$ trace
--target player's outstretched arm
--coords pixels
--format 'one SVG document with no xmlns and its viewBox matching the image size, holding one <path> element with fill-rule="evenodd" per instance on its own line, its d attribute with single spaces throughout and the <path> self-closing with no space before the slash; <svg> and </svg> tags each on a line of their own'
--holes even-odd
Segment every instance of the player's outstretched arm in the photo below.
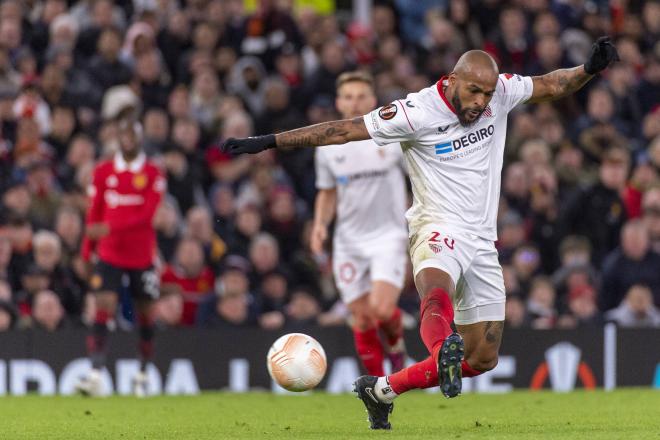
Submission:
<svg viewBox="0 0 660 440">
<path fill-rule="evenodd" d="M 574 93 L 586 84 L 594 75 L 608 67 L 610 63 L 620 60 L 615 46 L 610 41 L 610 37 L 600 37 L 592 47 L 590 57 L 584 65 L 566 69 L 559 69 L 545 75 L 532 77 L 533 85 L 533 92 L 531 97 L 527 102 L 534 103 L 556 100 Z"/>
<path fill-rule="evenodd" d="M 326 145 L 342 144 L 352 141 L 365 140 L 371 138 L 362 117 L 358 117 L 350 120 L 342 120 L 326 122 L 281 133 L 240 139 L 229 138 L 222 147 L 224 152 L 234 155 L 246 153 L 254 154 L 270 148 L 315 147 Z"/>
</svg>

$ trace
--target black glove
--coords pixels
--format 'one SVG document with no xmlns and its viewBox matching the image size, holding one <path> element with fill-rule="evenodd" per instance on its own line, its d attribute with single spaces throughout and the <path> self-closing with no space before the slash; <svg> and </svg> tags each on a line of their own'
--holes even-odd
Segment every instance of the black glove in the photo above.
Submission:
<svg viewBox="0 0 660 440">
<path fill-rule="evenodd" d="M 584 66 L 586 73 L 593 75 L 607 68 L 609 64 L 620 60 L 616 47 L 610 42 L 610 37 L 605 36 L 599 38 L 592 46 L 591 53 L 588 59 Z"/>
<path fill-rule="evenodd" d="M 274 133 L 269 135 L 250 137 L 242 139 L 230 138 L 223 144 L 222 151 L 231 155 L 236 155 L 245 153 L 254 154 L 258 153 L 267 149 L 274 148 L 276 147 L 276 142 Z"/>
</svg>

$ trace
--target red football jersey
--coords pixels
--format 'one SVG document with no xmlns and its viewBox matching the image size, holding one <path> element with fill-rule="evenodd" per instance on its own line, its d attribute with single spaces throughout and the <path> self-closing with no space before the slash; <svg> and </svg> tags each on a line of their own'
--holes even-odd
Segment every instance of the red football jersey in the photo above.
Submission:
<svg viewBox="0 0 660 440">
<path fill-rule="evenodd" d="M 114 266 L 126 269 L 145 269 L 153 264 L 156 248 L 156 236 L 153 224 L 153 218 L 166 188 L 166 182 L 159 169 L 147 160 L 146 156 L 143 152 L 134 160 L 128 164 L 119 153 L 113 159 L 99 163 L 94 170 L 93 182 L 88 191 L 90 198 L 86 221 L 87 225 L 95 223 L 106 223 L 109 227 L 110 233 L 96 242 L 85 238 L 82 245 L 82 256 L 87 262 L 94 250 L 101 260 Z"/>
<path fill-rule="evenodd" d="M 180 286 L 184 302 L 183 309 L 182 324 L 187 325 L 194 325 L 198 306 L 201 300 L 212 290 L 214 283 L 214 274 L 208 266 L 205 266 L 201 272 L 197 277 L 191 278 L 187 277 L 175 267 L 168 265 L 161 278 L 161 285 L 165 285 L 170 283 Z"/>
</svg>

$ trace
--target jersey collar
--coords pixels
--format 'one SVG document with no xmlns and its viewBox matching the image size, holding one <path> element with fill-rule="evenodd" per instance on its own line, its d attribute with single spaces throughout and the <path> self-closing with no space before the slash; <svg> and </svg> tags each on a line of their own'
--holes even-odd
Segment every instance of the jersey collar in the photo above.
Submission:
<svg viewBox="0 0 660 440">
<path fill-rule="evenodd" d="M 143 167 L 146 161 L 146 153 L 142 152 L 132 161 L 129 163 L 125 160 L 120 152 L 117 152 L 114 157 L 114 169 L 118 172 L 122 172 L 129 171 L 133 173 L 139 172 Z"/>
<path fill-rule="evenodd" d="M 456 114 L 456 111 L 445 95 L 443 88 L 445 82 L 449 78 L 445 75 L 436 83 L 437 89 L 440 97 L 444 102 L 447 107 L 452 113 Z"/>
</svg>

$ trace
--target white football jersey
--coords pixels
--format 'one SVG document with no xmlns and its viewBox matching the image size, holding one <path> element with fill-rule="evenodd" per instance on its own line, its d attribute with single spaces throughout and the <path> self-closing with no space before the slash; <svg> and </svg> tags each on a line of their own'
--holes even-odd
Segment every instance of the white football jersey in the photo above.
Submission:
<svg viewBox="0 0 660 440">
<path fill-rule="evenodd" d="M 501 74 L 491 101 L 478 120 L 468 126 L 462 126 L 459 122 L 453 107 L 443 92 L 445 77 L 432 86 L 375 110 L 364 116 L 364 121 L 373 140 L 380 145 L 400 141 L 406 159 L 407 169 L 411 181 L 414 198 L 413 204 L 406 214 L 411 236 L 426 224 L 446 225 L 491 240 L 497 240 L 497 217 L 507 122 L 507 114 L 517 105 L 529 99 L 532 94 L 533 86 L 531 78 L 508 74 Z"/>
<path fill-rule="evenodd" d="M 354 247 L 367 246 L 371 243 L 378 244 L 386 240 L 407 239 L 406 213 L 406 194 L 402 152 L 399 143 L 379 147 L 373 140 L 363 140 L 340 145 L 330 145 L 316 150 L 315 162 L 316 168 L 316 185 L 318 189 L 337 188 L 337 209 L 334 239 L 334 250 L 349 250 Z"/>
</svg>

